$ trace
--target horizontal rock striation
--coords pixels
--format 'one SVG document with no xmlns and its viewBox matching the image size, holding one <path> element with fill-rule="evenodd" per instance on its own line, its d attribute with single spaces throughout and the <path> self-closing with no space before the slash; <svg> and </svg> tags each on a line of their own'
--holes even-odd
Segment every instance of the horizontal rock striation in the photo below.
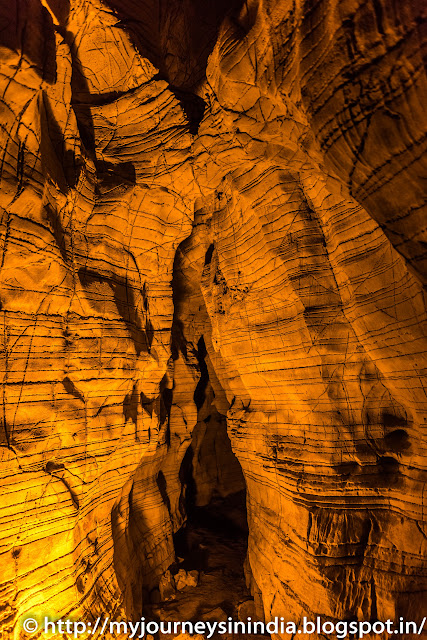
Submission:
<svg viewBox="0 0 427 640">
<path fill-rule="evenodd" d="M 97 1 L 16 0 L 1 7 L 1 256 L 0 282 L 3 395 L 0 435 L 0 627 L 6 638 L 25 638 L 20 622 L 26 617 L 137 619 L 155 596 L 162 575 L 175 560 L 173 536 L 185 522 L 187 508 L 246 489 L 249 537 L 245 571 L 261 616 L 282 616 L 297 623 L 304 615 L 339 620 L 422 620 L 426 586 L 426 320 L 425 155 L 426 135 L 425 10 L 419 2 L 249 0 L 245 3 Z"/>
</svg>

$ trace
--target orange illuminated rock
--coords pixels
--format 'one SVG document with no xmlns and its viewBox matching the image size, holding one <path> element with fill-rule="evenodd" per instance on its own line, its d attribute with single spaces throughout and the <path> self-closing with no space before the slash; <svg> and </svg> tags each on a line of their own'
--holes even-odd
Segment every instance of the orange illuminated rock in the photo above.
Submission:
<svg viewBox="0 0 427 640">
<path fill-rule="evenodd" d="M 425 9 L 421 3 L 377 0 L 219 2 L 136 0 L 15 0 L 0 6 L 1 153 L 1 247 L 0 280 L 3 404 L 0 434 L 0 628 L 8 640 L 27 637 L 20 624 L 25 617 L 139 619 L 161 583 L 161 596 L 173 593 L 164 576 L 176 559 L 173 535 L 183 526 L 189 504 L 198 508 L 246 489 L 249 537 L 245 571 L 258 619 L 283 616 L 298 623 L 305 616 L 337 620 L 421 620 L 425 612 L 427 516 L 425 504 L 427 403 L 425 166 L 426 136 Z"/>
</svg>

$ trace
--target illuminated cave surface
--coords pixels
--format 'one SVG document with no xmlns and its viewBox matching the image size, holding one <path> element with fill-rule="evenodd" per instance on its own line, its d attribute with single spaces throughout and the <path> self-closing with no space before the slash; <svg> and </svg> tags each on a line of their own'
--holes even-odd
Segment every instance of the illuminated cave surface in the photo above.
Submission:
<svg viewBox="0 0 427 640">
<path fill-rule="evenodd" d="M 426 466 L 427 374 L 426 323 L 427 228 L 425 204 L 427 177 L 426 3 L 414 0 L 10 0 L 0 4 L 1 240 L 0 289 L 2 400 L 0 436 L 0 627 L 4 640 L 25 640 L 24 618 L 138 620 L 142 614 L 180 619 L 246 615 L 265 621 L 280 616 L 299 623 L 304 616 L 335 620 L 421 620 L 426 611 L 427 481 Z"/>
</svg>

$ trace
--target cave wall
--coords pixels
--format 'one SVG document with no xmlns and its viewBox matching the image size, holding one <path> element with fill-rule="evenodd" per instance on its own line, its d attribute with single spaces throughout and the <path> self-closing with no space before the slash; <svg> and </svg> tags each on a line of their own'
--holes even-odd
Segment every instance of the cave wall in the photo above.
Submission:
<svg viewBox="0 0 427 640">
<path fill-rule="evenodd" d="M 0 472 L 2 476 L 0 626 L 9 637 L 21 638 L 20 619 L 34 613 L 91 618 L 104 613 L 137 619 L 162 574 L 175 558 L 172 537 L 185 520 L 182 466 L 190 444 L 201 463 L 192 465 L 199 504 L 206 503 L 212 494 L 242 489 L 242 479 L 225 444 L 211 458 L 209 440 L 229 438 L 243 471 L 247 493 L 249 542 L 246 571 L 254 592 L 261 593 L 265 616 L 284 615 L 297 622 L 304 614 L 341 618 L 419 620 L 425 595 L 426 514 L 425 510 L 426 332 L 424 193 L 426 136 L 425 17 L 421 3 L 373 0 L 253 1 L 228 5 L 186 2 L 178 18 L 178 3 L 16 1 L 0 7 L 2 68 L 1 283 L 3 405 Z"/>
</svg>

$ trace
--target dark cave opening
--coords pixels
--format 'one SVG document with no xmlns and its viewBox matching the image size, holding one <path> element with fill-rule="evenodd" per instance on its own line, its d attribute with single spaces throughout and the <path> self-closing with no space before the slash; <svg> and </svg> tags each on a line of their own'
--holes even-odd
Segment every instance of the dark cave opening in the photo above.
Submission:
<svg viewBox="0 0 427 640">
<path fill-rule="evenodd" d="M 186 505 L 186 519 L 185 523 L 174 536 L 174 545 L 177 558 L 181 558 L 180 567 L 188 571 L 196 569 L 207 573 L 221 565 L 221 554 L 224 560 L 228 550 L 233 549 L 239 558 L 237 573 L 243 577 L 243 564 L 247 553 L 248 528 L 246 506 L 246 490 L 241 490 L 224 497 L 219 495 L 214 496 L 207 505 L 197 506 L 194 491 L 194 479 L 191 479 L 190 484 L 191 489 L 187 494 Z"/>
<path fill-rule="evenodd" d="M 197 585 L 185 591 L 176 591 L 172 603 L 164 603 L 164 610 L 167 614 L 171 611 L 177 611 L 182 617 L 185 613 L 188 620 L 221 620 L 228 616 L 238 620 L 242 604 L 254 606 L 253 598 L 247 587 L 244 568 L 248 545 L 248 530 L 246 510 L 246 491 L 242 490 L 224 497 L 218 495 L 212 498 L 208 504 L 201 506 L 196 506 L 195 496 L 190 494 L 190 501 L 186 501 L 187 513 L 186 522 L 174 536 L 174 544 L 177 562 L 169 568 L 177 585 L 181 574 L 197 575 Z"/>
<path fill-rule="evenodd" d="M 189 575 L 198 574 L 197 586 L 184 592 L 177 592 L 172 606 L 182 614 L 186 611 L 187 606 L 191 602 L 194 620 L 203 619 L 219 620 L 229 616 L 237 620 L 242 603 L 254 605 L 253 598 L 246 585 L 244 567 L 247 551 L 248 533 L 245 504 L 245 490 L 223 498 L 217 497 L 212 499 L 208 505 L 190 508 L 185 525 L 175 534 L 174 541 L 177 563 L 170 569 L 175 578 L 184 571 Z"/>
<path fill-rule="evenodd" d="M 205 433 L 206 447 L 200 446 L 196 443 L 189 446 L 183 460 L 180 471 L 182 490 L 180 509 L 185 516 L 185 523 L 174 536 L 174 544 L 177 557 L 184 559 L 180 566 L 186 570 L 208 571 L 216 566 L 220 560 L 218 556 L 219 547 L 223 549 L 233 547 L 240 558 L 239 574 L 243 575 L 243 563 L 247 552 L 248 527 L 246 505 L 246 488 L 238 488 L 245 483 L 239 462 L 232 452 L 230 442 L 226 433 L 225 423 L 219 426 L 212 425 L 216 430 L 214 438 Z M 219 474 L 221 462 L 218 458 L 218 454 L 225 457 L 227 453 L 227 469 L 234 465 L 233 473 L 241 479 L 241 484 L 235 481 L 237 490 L 230 493 L 225 493 L 219 478 L 212 479 L 208 494 L 206 494 L 206 481 L 202 476 L 200 466 L 216 464 Z M 229 462 L 234 459 L 232 466 Z M 195 449 L 197 461 L 195 461 Z"/>
</svg>

